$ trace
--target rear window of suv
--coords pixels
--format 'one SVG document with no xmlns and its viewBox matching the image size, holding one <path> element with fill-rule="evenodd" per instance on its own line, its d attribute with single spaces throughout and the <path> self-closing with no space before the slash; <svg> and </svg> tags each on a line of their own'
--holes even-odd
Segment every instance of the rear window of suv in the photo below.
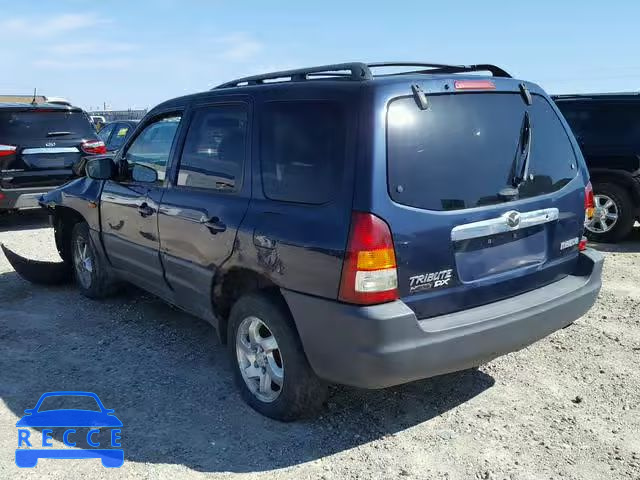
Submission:
<svg viewBox="0 0 640 480">
<path fill-rule="evenodd" d="M 54 133 L 60 134 L 65 133 L 79 137 L 92 137 L 97 135 L 84 112 L 74 111 L 57 111 L 37 110 L 35 111 L 0 111 L 0 138 L 12 142 L 21 139 L 46 138 Z"/>
<path fill-rule="evenodd" d="M 276 200 L 312 204 L 322 204 L 331 200 L 339 181 L 343 167 L 345 154 L 345 110 L 338 102 L 319 101 L 308 101 L 272 102 L 265 105 L 262 118 L 261 157 L 263 188 L 266 197 Z"/>
<path fill-rule="evenodd" d="M 555 111 L 544 97 L 534 94 L 531 107 L 525 104 L 520 93 L 459 93 L 430 95 L 428 110 L 420 110 L 412 97 L 399 98 L 390 103 L 387 114 L 387 151 L 389 192 L 393 200 L 402 204 L 430 210 L 456 210 L 504 202 L 497 192 L 511 186 L 516 158 L 521 145 L 524 114 L 528 112 L 531 129 L 531 148 L 529 156 L 529 174 L 519 188 L 520 198 L 536 196 L 559 190 L 577 175 L 577 160 L 569 137 Z"/>
</svg>

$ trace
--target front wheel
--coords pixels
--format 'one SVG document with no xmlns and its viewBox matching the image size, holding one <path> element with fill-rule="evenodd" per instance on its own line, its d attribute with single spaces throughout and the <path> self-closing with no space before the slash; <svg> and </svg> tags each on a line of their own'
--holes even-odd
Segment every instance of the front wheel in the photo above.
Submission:
<svg viewBox="0 0 640 480">
<path fill-rule="evenodd" d="M 633 227 L 635 220 L 635 210 L 632 199 L 627 190 L 616 184 L 612 183 L 595 183 L 593 187 L 594 191 L 595 212 L 592 220 L 586 227 L 586 234 L 590 240 L 598 242 L 616 242 L 622 240 L 629 235 Z"/>
<path fill-rule="evenodd" d="M 246 295 L 236 302 L 232 309 L 229 320 L 228 339 L 229 351 L 236 383 L 245 401 L 258 412 L 271 418 L 282 421 L 291 421 L 308 416 L 320 409 L 327 395 L 327 385 L 316 376 L 307 360 L 287 307 L 283 300 L 277 296 L 260 292 Z"/>
<path fill-rule="evenodd" d="M 115 285 L 106 267 L 101 260 L 90 237 L 89 228 L 86 223 L 82 222 L 74 225 L 71 237 L 71 250 L 74 273 L 76 283 L 82 294 L 89 298 L 96 299 L 103 298 L 114 292 Z"/>
</svg>

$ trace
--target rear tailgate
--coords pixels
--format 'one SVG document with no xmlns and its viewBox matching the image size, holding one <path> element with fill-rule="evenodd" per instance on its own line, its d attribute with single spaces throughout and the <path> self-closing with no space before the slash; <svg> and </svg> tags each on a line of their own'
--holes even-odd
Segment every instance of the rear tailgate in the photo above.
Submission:
<svg viewBox="0 0 640 480">
<path fill-rule="evenodd" d="M 576 154 L 572 140 L 547 97 L 534 93 L 530 106 L 514 85 L 507 91 L 478 91 L 428 94 L 428 109 L 422 111 L 411 96 L 393 99 L 388 105 L 386 140 L 388 201 L 377 201 L 375 212 L 389 223 L 394 238 L 398 267 L 399 296 L 420 318 L 426 318 L 489 303 L 546 285 L 569 274 L 577 262 L 577 245 L 582 233 L 584 217 L 584 179 L 580 173 L 581 161 Z M 518 197 L 505 195 L 519 183 Z M 522 175 L 525 162 L 529 165 L 524 179 L 513 178 Z"/>
<path fill-rule="evenodd" d="M 16 146 L 14 155 L 3 157 L 0 166 L 0 187 L 4 189 L 37 187 L 58 185 L 72 176 L 72 166 L 83 154 L 81 148 L 83 142 L 97 139 L 96 135 L 83 112 L 40 109 L 31 109 L 27 111 L 0 112 L 0 144 Z"/>
</svg>

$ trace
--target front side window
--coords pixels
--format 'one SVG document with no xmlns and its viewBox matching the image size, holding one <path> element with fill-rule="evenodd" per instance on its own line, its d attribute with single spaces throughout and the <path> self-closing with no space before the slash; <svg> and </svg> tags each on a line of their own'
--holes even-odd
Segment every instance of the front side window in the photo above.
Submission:
<svg viewBox="0 0 640 480">
<path fill-rule="evenodd" d="M 275 200 L 313 204 L 321 204 L 330 201 L 340 182 L 340 177 L 344 167 L 346 138 L 346 120 L 344 108 L 338 102 L 314 101 L 293 101 L 291 102 L 273 102 L 265 105 L 261 125 L 261 162 L 263 187 L 265 196 Z"/>
<path fill-rule="evenodd" d="M 161 118 L 146 126 L 142 132 L 135 138 L 126 153 L 126 159 L 131 169 L 135 164 L 139 164 L 150 167 L 157 171 L 159 181 L 164 180 L 167 165 L 172 146 L 180 121 L 181 117 L 176 115 Z"/>
<path fill-rule="evenodd" d="M 245 107 L 237 105 L 227 105 L 200 109 L 195 113 L 187 134 L 178 172 L 177 186 L 202 188 L 226 192 L 235 192 L 240 188 L 245 158 L 248 114 Z"/>
</svg>

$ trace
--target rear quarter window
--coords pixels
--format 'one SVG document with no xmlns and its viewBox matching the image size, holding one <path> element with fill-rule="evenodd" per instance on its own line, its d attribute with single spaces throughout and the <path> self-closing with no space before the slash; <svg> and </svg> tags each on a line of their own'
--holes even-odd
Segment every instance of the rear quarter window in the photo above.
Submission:
<svg viewBox="0 0 640 480">
<path fill-rule="evenodd" d="M 345 154 L 345 108 L 337 102 L 321 101 L 292 101 L 290 102 L 271 102 L 264 105 L 261 121 L 261 162 L 263 189 L 266 197 L 275 200 L 312 204 L 322 204 L 330 201 L 341 178 Z"/>
</svg>

